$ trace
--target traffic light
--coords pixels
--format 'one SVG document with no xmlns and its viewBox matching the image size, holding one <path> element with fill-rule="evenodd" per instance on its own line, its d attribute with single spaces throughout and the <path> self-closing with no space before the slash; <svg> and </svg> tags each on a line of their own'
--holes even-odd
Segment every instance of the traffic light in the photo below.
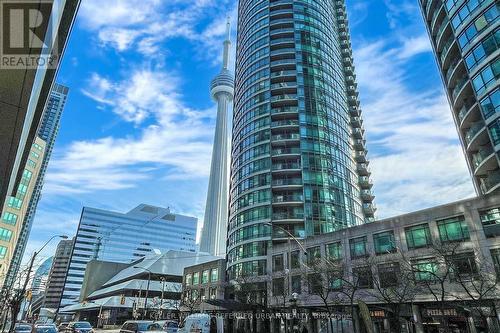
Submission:
<svg viewBox="0 0 500 333">
<path fill-rule="evenodd" d="M 125 305 L 126 300 L 125 295 L 122 294 L 121 296 L 120 303 L 121 305 Z"/>
<path fill-rule="evenodd" d="M 32 290 L 30 289 L 28 290 L 27 291 L 25 296 L 28 301 L 31 301 L 32 297 Z"/>
</svg>

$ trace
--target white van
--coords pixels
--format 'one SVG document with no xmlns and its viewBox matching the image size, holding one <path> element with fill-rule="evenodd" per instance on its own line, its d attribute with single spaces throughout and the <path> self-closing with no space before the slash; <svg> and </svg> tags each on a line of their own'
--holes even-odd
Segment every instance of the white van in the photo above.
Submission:
<svg viewBox="0 0 500 333">
<path fill-rule="evenodd" d="M 183 320 L 179 326 L 178 333 L 224 333 L 224 327 L 223 318 L 215 316 L 211 316 L 208 314 L 200 313 L 192 314 L 188 316 Z"/>
</svg>

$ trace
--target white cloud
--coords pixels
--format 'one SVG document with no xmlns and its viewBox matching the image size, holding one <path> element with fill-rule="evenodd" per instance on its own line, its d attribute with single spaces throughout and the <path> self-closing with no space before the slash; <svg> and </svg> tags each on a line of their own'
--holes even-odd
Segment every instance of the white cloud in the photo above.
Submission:
<svg viewBox="0 0 500 333">
<path fill-rule="evenodd" d="M 379 217 L 386 217 L 465 198 L 474 194 L 470 178 L 447 101 L 441 89 L 437 89 L 440 83 L 421 91 L 412 90 L 411 57 L 429 50 L 425 47 L 413 47 L 414 39 L 410 38 L 406 40 L 402 38 L 398 46 L 390 45 L 386 39 L 362 45 L 355 50 L 356 69 L 360 86 L 363 115 L 368 136 L 376 199 L 379 206 Z"/>
<path fill-rule="evenodd" d="M 73 142 L 62 151 L 56 153 L 50 166 L 44 191 L 54 193 L 77 193 L 101 190 L 114 190 L 133 187 L 138 181 L 150 178 L 160 165 L 168 177 L 185 177 L 194 178 L 208 175 L 208 170 L 213 134 L 213 125 L 207 118 L 216 113 L 211 110 L 194 110 L 184 105 L 177 90 L 179 80 L 172 74 L 156 69 L 135 69 L 121 81 L 113 82 L 96 74 L 92 75 L 87 88 L 84 93 L 98 102 L 110 107 L 112 111 L 124 119 L 138 124 L 149 117 L 153 123 L 139 130 L 137 135 L 131 135 L 124 137 L 105 137 L 99 139 Z"/>
</svg>

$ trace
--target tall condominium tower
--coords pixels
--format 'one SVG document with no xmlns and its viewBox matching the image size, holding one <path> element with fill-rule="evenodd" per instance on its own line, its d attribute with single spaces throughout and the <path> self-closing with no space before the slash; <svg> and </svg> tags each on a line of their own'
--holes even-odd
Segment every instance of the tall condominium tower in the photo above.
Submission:
<svg viewBox="0 0 500 333">
<path fill-rule="evenodd" d="M 325 233 L 371 221 L 374 217 L 374 208 L 365 142 L 344 1 L 305 1 L 241 0 L 239 4 L 238 37 L 236 67 L 230 198 L 230 217 L 228 231 L 228 271 L 230 278 L 246 275 L 266 275 L 268 246 L 274 242 L 287 241 L 289 233 L 298 238 Z"/>
<path fill-rule="evenodd" d="M 45 141 L 46 144 L 43 158 L 40 162 L 40 171 L 36 180 L 34 190 L 29 202 L 26 214 L 22 222 L 20 233 L 15 249 L 14 255 L 8 271 L 6 280 L 8 285 L 12 283 L 17 275 L 19 270 L 19 266 L 24 254 L 33 223 L 38 203 L 40 199 L 46 171 L 53 149 L 59 129 L 61 116 L 67 99 L 69 88 L 59 84 L 55 83 L 52 88 L 38 131 L 38 137 Z"/>
<path fill-rule="evenodd" d="M 499 2 L 489 0 L 467 0 L 463 1 L 451 0 L 420 0 L 421 8 L 448 98 L 475 188 L 478 194 L 486 194 L 497 190 L 500 186 L 499 152 L 500 148 L 500 93 L 499 89 L 500 65 L 499 51 L 500 37 Z"/>
<path fill-rule="evenodd" d="M 209 253 L 213 255 L 225 255 L 226 247 L 228 206 L 228 116 L 229 104 L 233 100 L 234 92 L 234 81 L 232 73 L 228 70 L 230 47 L 230 24 L 228 21 L 227 26 L 227 37 L 224 42 L 223 61 L 223 67 L 220 73 L 211 83 L 211 93 L 212 97 L 217 103 L 217 118 L 211 165 L 209 184 L 203 228 L 203 232 L 201 236 L 200 251 Z"/>
<path fill-rule="evenodd" d="M 74 240 L 62 240 L 58 244 L 48 278 L 46 291 L 43 302 L 43 307 L 51 309 L 57 309 L 61 298 L 66 277 L 73 247 Z"/>
<path fill-rule="evenodd" d="M 192 217 L 172 213 L 168 208 L 159 207 L 142 204 L 126 213 L 121 213 L 85 207 L 83 208 L 75 240 L 68 270 L 60 303 L 60 308 L 77 303 L 79 298 L 87 264 L 91 259 L 128 263 L 149 255 L 170 250 L 175 250 L 195 252 L 195 246 L 197 219 Z"/>
</svg>

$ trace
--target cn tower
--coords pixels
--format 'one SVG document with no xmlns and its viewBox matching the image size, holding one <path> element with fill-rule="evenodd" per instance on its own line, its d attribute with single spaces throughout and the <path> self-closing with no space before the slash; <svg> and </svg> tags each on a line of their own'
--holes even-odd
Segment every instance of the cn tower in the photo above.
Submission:
<svg viewBox="0 0 500 333">
<path fill-rule="evenodd" d="M 221 71 L 214 79 L 211 83 L 211 96 L 217 103 L 217 118 L 211 165 L 208 191 L 204 221 L 200 245 L 200 251 L 209 253 L 213 255 L 225 255 L 228 217 L 228 116 L 228 110 L 234 96 L 234 81 L 232 73 L 228 70 L 230 48 L 231 44 L 230 37 L 230 24 L 228 19 L 227 25 L 226 38 L 224 42 L 223 59 L 223 66 Z"/>
</svg>

